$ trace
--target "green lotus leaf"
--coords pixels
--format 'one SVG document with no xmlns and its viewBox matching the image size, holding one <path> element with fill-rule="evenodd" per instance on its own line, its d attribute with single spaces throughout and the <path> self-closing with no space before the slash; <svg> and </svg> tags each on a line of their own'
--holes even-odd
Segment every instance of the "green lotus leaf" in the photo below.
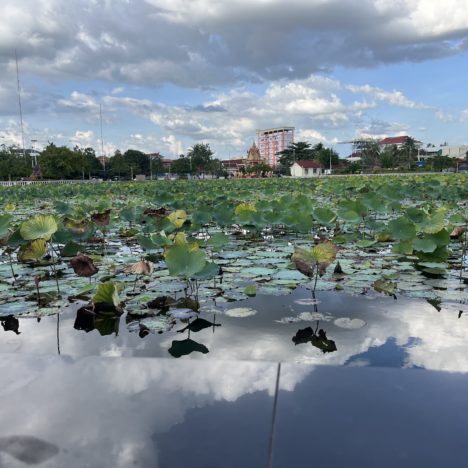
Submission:
<svg viewBox="0 0 468 468">
<path fill-rule="evenodd" d="M 336 215 L 334 212 L 327 208 L 316 208 L 313 212 L 313 216 L 316 221 L 320 224 L 325 225 L 331 225 L 336 219 Z"/>
<path fill-rule="evenodd" d="M 389 222 L 388 225 L 388 230 L 392 235 L 394 239 L 399 240 L 409 240 L 413 239 L 416 235 L 416 230 L 414 224 L 405 217 L 401 217 L 396 219 Z"/>
<path fill-rule="evenodd" d="M 118 288 L 116 284 L 110 281 L 106 282 L 100 283 L 94 296 L 92 299 L 93 304 L 112 304 L 116 309 L 119 308 L 120 302 L 118 292 Z"/>
<path fill-rule="evenodd" d="M 38 261 L 44 257 L 47 251 L 46 242 L 44 239 L 36 239 L 29 243 L 30 244 L 23 245 L 20 249 L 18 253 L 18 261 L 23 262 L 34 262 Z"/>
<path fill-rule="evenodd" d="M 329 264 L 333 262 L 336 258 L 337 248 L 333 243 L 329 241 L 325 241 L 312 248 L 311 252 L 316 262 Z"/>
<path fill-rule="evenodd" d="M 13 216 L 9 214 L 5 214 L 0 216 L 0 239 L 5 237 L 9 234 L 9 230 L 10 224 L 13 218 Z"/>
<path fill-rule="evenodd" d="M 176 244 L 167 249 L 165 255 L 166 264 L 171 275 L 176 276 L 181 276 L 185 278 L 190 278 L 194 275 L 199 272 L 205 267 L 206 261 L 205 253 L 201 250 L 192 250 L 188 244 Z"/>
<path fill-rule="evenodd" d="M 362 239 L 358 241 L 357 240 L 356 244 L 358 247 L 365 248 L 372 246 L 377 243 L 377 241 L 372 239 Z"/>
<path fill-rule="evenodd" d="M 177 210 L 168 215 L 167 218 L 177 229 L 180 229 L 183 225 L 187 219 L 187 213 L 183 210 Z"/>
<path fill-rule="evenodd" d="M 57 231 L 58 227 L 57 223 L 54 217 L 50 215 L 36 215 L 21 224 L 20 231 L 21 236 L 26 240 L 30 240 L 43 239 L 47 241 L 50 240 L 51 236 Z"/>
<path fill-rule="evenodd" d="M 221 232 L 218 232 L 211 236 L 209 240 L 208 239 L 207 244 L 215 250 L 221 250 L 229 241 L 229 237 L 225 234 Z"/>
<path fill-rule="evenodd" d="M 423 252 L 428 253 L 434 252 L 437 247 L 437 244 L 433 239 L 426 237 L 422 238 L 418 238 L 414 239 L 412 244 L 414 249 L 414 250 Z"/>
<path fill-rule="evenodd" d="M 429 234 L 435 234 L 442 230 L 445 226 L 445 218 L 446 208 L 441 208 L 432 214 L 427 216 L 423 221 L 418 224 L 422 232 Z"/>
<path fill-rule="evenodd" d="M 211 279 L 220 274 L 220 266 L 217 264 L 213 262 L 206 262 L 203 268 L 192 276 L 193 279 L 202 280 L 206 280 Z"/>
<path fill-rule="evenodd" d="M 401 241 L 392 245 L 392 252 L 399 255 L 411 255 L 413 252 L 413 244 L 411 240 L 407 240 L 409 241 Z"/>
<path fill-rule="evenodd" d="M 397 291 L 397 285 L 396 283 L 389 280 L 381 279 L 377 279 L 373 284 L 373 288 L 378 292 L 391 296 L 395 297 L 395 295 Z"/>
<path fill-rule="evenodd" d="M 351 223 L 359 223 L 361 220 L 361 218 L 357 212 L 353 210 L 345 209 L 340 208 L 338 211 L 338 216 L 345 221 Z"/>
<path fill-rule="evenodd" d="M 252 297 L 256 295 L 257 289 L 256 285 L 254 284 L 253 284 L 246 286 L 244 289 L 244 293 L 248 296 Z"/>
</svg>

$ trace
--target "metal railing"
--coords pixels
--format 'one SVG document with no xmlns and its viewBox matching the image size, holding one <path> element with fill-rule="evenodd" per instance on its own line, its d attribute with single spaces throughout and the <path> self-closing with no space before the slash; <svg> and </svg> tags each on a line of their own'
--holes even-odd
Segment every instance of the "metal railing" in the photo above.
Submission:
<svg viewBox="0 0 468 468">
<path fill-rule="evenodd" d="M 14 186 L 36 185 L 43 184 L 80 184 L 87 183 L 85 184 L 94 183 L 98 183 L 103 181 L 101 180 L 84 180 L 80 179 L 76 180 L 69 180 L 61 179 L 59 180 L 33 180 L 11 181 L 0 181 L 0 186 L 7 186 L 5 187 Z"/>
</svg>

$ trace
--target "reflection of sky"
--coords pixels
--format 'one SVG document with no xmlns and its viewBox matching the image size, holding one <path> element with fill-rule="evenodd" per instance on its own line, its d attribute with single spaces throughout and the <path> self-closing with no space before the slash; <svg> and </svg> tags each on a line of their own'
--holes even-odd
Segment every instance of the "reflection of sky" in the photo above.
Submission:
<svg viewBox="0 0 468 468">
<path fill-rule="evenodd" d="M 371 356 L 365 355 L 378 349 L 387 357 L 387 365 L 412 367 L 413 366 L 436 370 L 468 371 L 468 333 L 467 314 L 463 314 L 459 320 L 457 310 L 444 310 L 439 312 L 426 301 L 379 297 L 373 300 L 362 297 L 353 297 L 343 294 L 320 292 L 316 294 L 320 302 L 317 310 L 326 318 L 318 325 L 325 330 L 329 339 L 335 340 L 338 351 L 326 355 L 308 343 L 295 346 L 291 340 L 298 329 L 316 325 L 306 321 L 290 324 L 276 323 L 282 317 L 296 315 L 303 312 L 313 312 L 313 306 L 298 305 L 292 302 L 305 292 L 300 290 L 294 295 L 283 297 L 257 297 L 231 307 L 253 307 L 259 311 L 256 316 L 244 318 L 235 318 L 219 315 L 216 320 L 223 325 L 216 328 L 214 334 L 211 328 L 191 334 L 191 338 L 209 348 L 209 354 L 192 353 L 189 358 L 236 360 L 282 361 L 302 363 L 342 365 L 354 360 L 353 365 L 373 364 Z M 136 333 L 129 334 L 126 330 L 125 319 L 121 319 L 119 336 L 99 336 L 96 330 L 87 334 L 73 329 L 74 316 L 61 318 L 61 349 L 63 354 L 73 355 L 130 356 L 169 356 L 167 351 L 173 340 L 183 340 L 188 335 L 168 333 L 160 335 L 152 334 L 141 340 Z M 0 334 L 0 352 L 56 353 L 56 338 L 55 317 L 48 317 L 37 323 L 31 319 L 20 319 L 21 335 L 17 336 L 10 332 Z M 348 330 L 337 327 L 332 321 L 340 317 L 359 318 L 367 323 L 362 329 Z M 176 326 L 175 331 L 183 327 Z"/>
<path fill-rule="evenodd" d="M 70 460 L 74 460 L 75 466 L 84 466 L 81 457 L 86 456 L 87 466 L 98 467 L 157 466 L 157 435 L 168 431 L 176 424 L 184 421 L 185 413 L 191 408 L 204 407 L 215 402 L 235 402 L 244 395 L 262 391 L 271 397 L 274 392 L 277 365 L 267 363 L 178 361 L 176 366 L 173 360 L 127 359 L 105 359 L 87 358 L 76 361 L 66 358 L 23 356 L 3 356 L 0 362 L 3 383 L 0 392 L 3 404 L 0 408 L 1 427 L 0 436 L 19 435 L 32 435 L 59 446 L 61 453 L 46 463 L 48 467 L 70 466 Z M 292 389 L 312 368 L 291 369 L 283 375 L 285 389 Z M 8 455 L 0 455 L 0 467 L 3 460 L 11 467 L 16 466 Z M 271 416 L 271 407 L 260 415 L 269 424 Z"/>
</svg>

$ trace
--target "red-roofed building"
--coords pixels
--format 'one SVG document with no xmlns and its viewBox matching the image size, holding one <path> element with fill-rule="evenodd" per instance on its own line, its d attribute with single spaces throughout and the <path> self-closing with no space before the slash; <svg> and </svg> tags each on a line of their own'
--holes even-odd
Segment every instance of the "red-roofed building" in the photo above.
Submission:
<svg viewBox="0 0 468 468">
<path fill-rule="evenodd" d="M 401 148 L 406 142 L 410 137 L 405 135 L 406 136 L 388 137 L 383 139 L 379 141 L 379 145 L 383 148 L 387 146 L 395 145 L 398 147 L 396 148 Z M 415 140 L 416 147 L 422 143 L 419 141 Z"/>
<path fill-rule="evenodd" d="M 324 171 L 322 167 L 318 162 L 311 160 L 297 160 L 291 167 L 291 175 L 294 177 L 313 177 L 321 175 Z"/>
</svg>

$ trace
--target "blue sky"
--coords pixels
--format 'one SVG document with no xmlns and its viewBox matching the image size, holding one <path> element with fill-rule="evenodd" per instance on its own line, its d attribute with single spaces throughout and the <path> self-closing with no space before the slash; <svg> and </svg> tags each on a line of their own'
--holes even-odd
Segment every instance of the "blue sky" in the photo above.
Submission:
<svg viewBox="0 0 468 468">
<path fill-rule="evenodd" d="M 0 77 L 0 143 L 21 145 L 16 86 L 14 51 L 18 52 L 24 116 L 26 147 L 35 139 L 40 147 L 51 141 L 60 144 L 101 147 L 99 111 L 102 107 L 104 153 L 134 148 L 174 158 L 197 142 L 208 142 L 220 159 L 243 156 L 255 138 L 255 129 L 282 126 L 296 126 L 296 140 L 321 142 L 338 150 L 343 157 L 349 153 L 349 145 L 337 144 L 358 137 L 376 138 L 408 134 L 426 143 L 468 144 L 468 97 L 465 91 L 468 80 L 468 0 L 446 0 L 442 9 L 436 0 L 197 0 L 111 0 L 4 0 L 0 6 L 0 62 L 4 71 Z"/>
</svg>

